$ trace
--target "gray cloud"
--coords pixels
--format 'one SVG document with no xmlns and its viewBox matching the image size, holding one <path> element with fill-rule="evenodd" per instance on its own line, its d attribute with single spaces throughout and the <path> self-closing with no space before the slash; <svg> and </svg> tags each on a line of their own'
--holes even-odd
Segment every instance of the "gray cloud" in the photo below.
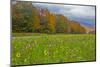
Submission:
<svg viewBox="0 0 100 67">
<path fill-rule="evenodd" d="M 57 4 L 53 4 L 39 3 L 32 3 L 36 6 L 38 6 L 42 8 L 46 8 L 50 11 L 57 14 L 62 14 L 72 20 L 75 20 L 81 23 L 90 23 L 92 25 L 96 24 L 95 23 L 95 7 L 93 6 L 86 6 L 72 5 L 65 5 Z"/>
<path fill-rule="evenodd" d="M 67 15 L 70 15 L 77 17 L 81 17 L 79 16 L 84 17 L 88 17 L 95 16 L 95 7 L 91 6 L 85 6 L 71 5 L 65 5 L 53 4 L 39 3 L 33 3 L 34 5 L 39 6 L 45 8 L 47 8 L 51 11 L 55 13 L 60 13 L 65 15 L 69 14 Z"/>
</svg>

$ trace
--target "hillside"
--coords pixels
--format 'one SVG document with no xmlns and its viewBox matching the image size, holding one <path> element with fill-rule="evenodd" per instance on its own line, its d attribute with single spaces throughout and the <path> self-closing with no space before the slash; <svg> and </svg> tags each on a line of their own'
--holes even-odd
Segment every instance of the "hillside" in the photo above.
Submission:
<svg viewBox="0 0 100 67">
<path fill-rule="evenodd" d="M 74 34 L 72 33 L 77 34 L 82 33 L 86 33 L 86 28 L 84 28 L 84 27 L 79 24 L 81 23 L 74 21 L 76 20 L 71 21 L 73 20 L 68 19 L 68 17 L 63 16 L 65 15 L 59 14 L 55 14 L 49 11 L 48 8 L 44 8 L 36 7 L 30 2 L 18 2 L 14 4 L 12 4 L 12 31 L 15 32 L 30 32 L 45 33 L 70 33 Z"/>
<path fill-rule="evenodd" d="M 90 33 L 95 34 L 95 27 L 84 26 L 84 25 L 82 26 L 86 29 L 86 33 Z"/>
</svg>

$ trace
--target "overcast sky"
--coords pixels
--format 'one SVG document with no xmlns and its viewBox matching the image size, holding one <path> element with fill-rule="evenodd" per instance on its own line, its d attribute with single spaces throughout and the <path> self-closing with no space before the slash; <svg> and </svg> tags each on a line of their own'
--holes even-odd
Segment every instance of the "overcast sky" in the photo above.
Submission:
<svg viewBox="0 0 100 67">
<path fill-rule="evenodd" d="M 71 20 L 74 20 L 80 22 L 81 25 L 91 26 L 95 26 L 95 7 L 93 6 L 86 6 L 72 5 L 67 5 L 57 4 L 53 4 L 39 3 L 33 3 L 33 5 L 38 7 L 45 8 L 46 8 L 50 11 L 54 13 L 61 14 L 62 14 L 67 17 Z"/>
</svg>

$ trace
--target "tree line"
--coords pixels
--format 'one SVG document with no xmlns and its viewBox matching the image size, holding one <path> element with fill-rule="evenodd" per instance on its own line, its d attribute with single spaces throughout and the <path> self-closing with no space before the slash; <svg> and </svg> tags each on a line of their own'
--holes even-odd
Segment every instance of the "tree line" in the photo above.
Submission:
<svg viewBox="0 0 100 67">
<path fill-rule="evenodd" d="M 36 7 L 31 3 L 33 2 L 22 2 L 20 1 L 15 4 L 12 4 L 12 32 L 24 32 L 28 33 L 26 32 L 45 33 L 79 33 L 77 34 L 82 33 L 86 33 L 86 32 L 85 28 L 81 26 L 78 22 L 69 20 L 68 18 L 61 14 L 55 14 L 51 12 L 46 8 L 40 8 Z"/>
</svg>

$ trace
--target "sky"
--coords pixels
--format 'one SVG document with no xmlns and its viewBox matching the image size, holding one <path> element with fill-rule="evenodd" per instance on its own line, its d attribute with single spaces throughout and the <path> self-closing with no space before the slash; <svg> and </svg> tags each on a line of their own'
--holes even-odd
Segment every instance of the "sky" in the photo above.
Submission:
<svg viewBox="0 0 100 67">
<path fill-rule="evenodd" d="M 93 27 L 95 26 L 95 7 L 93 6 L 87 6 L 73 5 L 68 5 L 60 4 L 56 4 L 42 3 L 32 3 L 34 6 L 42 8 L 46 8 L 51 12 L 57 14 L 62 14 L 71 20 L 73 20 L 77 21 L 82 25 Z"/>
</svg>

